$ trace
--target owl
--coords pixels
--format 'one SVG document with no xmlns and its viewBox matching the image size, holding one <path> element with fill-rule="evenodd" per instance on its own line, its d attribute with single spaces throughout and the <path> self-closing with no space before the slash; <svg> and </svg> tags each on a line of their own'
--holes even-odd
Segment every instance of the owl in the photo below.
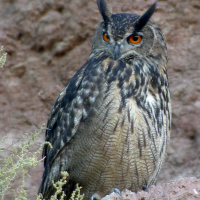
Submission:
<svg viewBox="0 0 200 200">
<path fill-rule="evenodd" d="M 167 47 L 161 29 L 150 19 L 156 8 L 156 2 L 141 16 L 127 13 L 113 14 L 105 0 L 97 0 L 97 5 L 103 20 L 99 25 L 94 36 L 94 40 L 88 61 L 81 67 L 58 97 L 47 123 L 46 136 L 46 141 L 51 143 L 52 147 L 45 145 L 43 150 L 44 162 L 44 172 L 39 191 L 47 200 L 55 192 L 51 182 L 60 180 L 62 171 L 68 171 L 67 183 L 63 188 L 66 195 L 65 199 L 69 199 L 77 183 L 82 187 L 81 191 L 85 194 L 84 199 L 99 199 L 116 189 L 120 191 L 127 189 L 136 192 L 155 183 L 165 158 L 170 137 L 171 115 L 171 109 L 170 96 L 168 88 L 167 63 Z"/>
</svg>

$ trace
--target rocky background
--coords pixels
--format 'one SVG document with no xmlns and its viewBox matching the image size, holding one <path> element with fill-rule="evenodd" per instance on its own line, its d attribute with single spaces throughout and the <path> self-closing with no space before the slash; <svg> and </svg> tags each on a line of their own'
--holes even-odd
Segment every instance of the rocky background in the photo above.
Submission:
<svg viewBox="0 0 200 200">
<path fill-rule="evenodd" d="M 47 120 L 54 103 L 58 95 L 63 88 L 74 74 L 88 58 L 93 38 L 94 31 L 101 17 L 98 11 L 95 0 L 4 0 L 0 0 L 0 45 L 4 46 L 7 53 L 7 62 L 4 68 L 0 70 L 0 136 L 9 135 L 9 139 L 5 145 L 12 143 L 22 137 L 22 134 L 33 131 L 40 128 Z M 160 0 L 156 12 L 153 16 L 153 20 L 161 27 L 166 38 L 168 46 L 168 70 L 173 112 L 173 117 L 170 148 L 169 148 L 167 160 L 160 174 L 158 181 L 158 185 L 185 177 L 195 177 L 200 178 L 200 0 Z M 142 14 L 155 0 L 108 0 L 114 12 L 128 12 Z M 30 171 L 31 177 L 27 187 L 31 187 L 30 199 L 32 198 L 39 185 L 43 170 L 42 163 L 37 168 Z M 44 134 L 41 134 L 41 141 L 44 141 Z M 200 193 L 199 186 L 196 192 Z M 12 197 L 7 197 L 7 199 L 12 199 Z"/>
</svg>

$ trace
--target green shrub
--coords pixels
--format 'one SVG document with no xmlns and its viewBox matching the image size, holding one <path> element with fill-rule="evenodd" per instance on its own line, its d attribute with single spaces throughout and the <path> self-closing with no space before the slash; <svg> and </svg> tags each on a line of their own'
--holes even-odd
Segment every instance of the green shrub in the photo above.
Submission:
<svg viewBox="0 0 200 200">
<path fill-rule="evenodd" d="M 0 49 L 0 68 L 3 67 L 6 61 L 6 57 L 7 53 L 2 53 L 3 51 L 3 46 L 1 46 Z"/>
<path fill-rule="evenodd" d="M 10 190 L 11 186 L 15 183 L 16 179 L 20 178 L 21 182 L 17 189 L 12 191 L 14 193 L 15 197 L 16 200 L 26 200 L 27 198 L 28 192 L 25 188 L 25 181 L 27 178 L 31 178 L 28 174 L 28 169 L 36 167 L 41 160 L 38 160 L 38 158 L 41 153 L 43 147 L 43 143 L 38 141 L 40 137 L 41 133 L 44 129 L 43 127 L 38 131 L 33 132 L 35 133 L 25 134 L 24 135 L 22 139 L 20 139 L 19 144 L 12 145 L 9 147 L 5 147 L 4 144 L 5 139 L 10 136 L 5 137 L 1 140 L 0 145 L 0 195 L 2 199 L 3 200 L 5 197 L 5 195 L 8 191 L 11 192 Z M 33 151 L 29 150 L 33 147 L 35 151 Z"/>
</svg>

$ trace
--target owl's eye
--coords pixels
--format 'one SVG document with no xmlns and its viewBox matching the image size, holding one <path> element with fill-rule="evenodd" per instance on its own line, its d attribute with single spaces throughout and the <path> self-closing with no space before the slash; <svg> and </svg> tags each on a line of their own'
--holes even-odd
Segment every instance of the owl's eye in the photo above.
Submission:
<svg viewBox="0 0 200 200">
<path fill-rule="evenodd" d="M 142 36 L 138 35 L 130 35 L 128 38 L 128 42 L 133 44 L 137 44 L 141 42 L 142 38 Z"/>
<path fill-rule="evenodd" d="M 110 38 L 107 32 L 105 32 L 104 31 L 103 36 L 104 41 L 109 42 L 110 40 Z"/>
</svg>

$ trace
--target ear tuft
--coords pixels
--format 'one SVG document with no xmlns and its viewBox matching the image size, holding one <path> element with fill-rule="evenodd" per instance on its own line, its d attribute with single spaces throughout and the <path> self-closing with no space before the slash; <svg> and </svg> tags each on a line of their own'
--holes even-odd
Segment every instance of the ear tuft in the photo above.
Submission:
<svg viewBox="0 0 200 200">
<path fill-rule="evenodd" d="M 155 11 L 157 4 L 157 0 L 142 16 L 141 15 L 137 21 L 136 20 L 135 27 L 135 31 L 133 32 L 136 32 L 140 30 L 144 27 L 151 17 Z"/>
<path fill-rule="evenodd" d="M 98 10 L 99 8 L 100 13 L 102 16 L 104 20 L 105 24 L 106 24 L 111 21 L 111 17 L 112 13 L 111 10 L 107 4 L 105 0 L 97 0 Z"/>
</svg>

